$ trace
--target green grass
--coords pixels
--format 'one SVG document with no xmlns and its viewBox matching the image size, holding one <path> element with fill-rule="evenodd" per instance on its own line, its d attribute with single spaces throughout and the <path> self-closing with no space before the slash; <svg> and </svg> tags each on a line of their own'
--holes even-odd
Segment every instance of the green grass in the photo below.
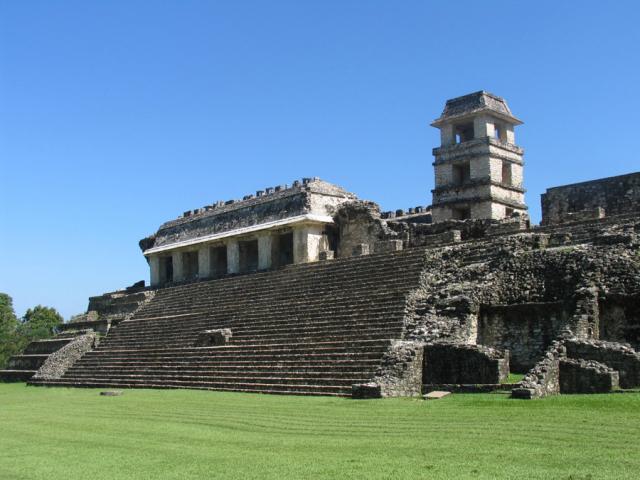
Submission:
<svg viewBox="0 0 640 480">
<path fill-rule="evenodd" d="M 454 395 L 434 402 L 411 399 L 363 400 L 257 395 L 193 391 L 151 390 L 127 390 L 122 397 L 100 397 L 97 390 L 27 387 L 23 384 L 0 384 L 0 479 L 204 479 L 213 478 L 262 479 L 351 478 L 384 479 L 422 478 L 427 479 L 480 478 L 556 479 L 637 478 L 640 473 L 640 394 L 621 394 L 557 397 L 534 401 L 509 400 L 506 395 Z"/>
<path fill-rule="evenodd" d="M 521 373 L 509 373 L 507 380 L 503 383 L 514 384 L 519 382 L 523 379 L 525 374 Z"/>
</svg>

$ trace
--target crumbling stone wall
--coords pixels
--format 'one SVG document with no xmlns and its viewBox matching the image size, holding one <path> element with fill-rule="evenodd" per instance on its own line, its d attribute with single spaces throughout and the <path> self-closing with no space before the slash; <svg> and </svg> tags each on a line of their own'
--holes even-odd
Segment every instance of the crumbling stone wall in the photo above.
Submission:
<svg viewBox="0 0 640 480">
<path fill-rule="evenodd" d="M 143 252 L 153 247 L 164 246 L 186 240 L 284 219 L 309 213 L 327 216 L 333 215 L 340 204 L 346 201 L 355 200 L 356 196 L 337 186 L 316 178 L 308 178 L 301 182 L 297 181 L 291 186 L 286 185 L 273 187 L 258 191 L 255 195 L 248 195 L 242 200 L 220 201 L 192 211 L 188 211 L 180 218 L 164 223 L 156 233 L 140 241 L 139 246 Z"/>
<path fill-rule="evenodd" d="M 561 302 L 540 302 L 508 305 L 498 305 L 482 306 L 480 311 L 477 342 L 480 344 L 509 350 L 511 357 L 511 369 L 515 372 L 523 372 L 532 368 L 553 341 L 567 325 L 572 312 L 572 306 Z"/>
<path fill-rule="evenodd" d="M 624 388 L 632 388 L 640 386 L 640 354 L 634 351 L 630 346 L 613 342 L 599 341 L 588 341 L 572 339 L 564 342 L 568 357 L 594 361 L 602 363 L 618 371 L 620 386 Z"/>
<path fill-rule="evenodd" d="M 567 214 L 588 210 L 593 210 L 598 207 L 603 208 L 606 215 L 614 215 L 636 210 L 640 210 L 640 172 L 562 186 L 547 189 L 541 199 L 542 207 L 542 225 L 560 223 L 567 220 Z"/>
<path fill-rule="evenodd" d="M 366 245 L 369 252 L 374 252 L 376 244 L 382 241 L 396 239 L 400 237 L 388 227 L 387 223 L 380 218 L 380 211 L 378 205 L 372 202 L 362 201 L 354 201 L 343 204 L 338 210 L 333 218 L 339 233 L 339 238 L 337 256 L 340 258 L 349 257 L 360 253 L 361 245 Z"/>
<path fill-rule="evenodd" d="M 566 349 L 561 341 L 555 340 L 551 345 L 541 360 L 526 374 L 521 382 L 519 387 L 512 390 L 512 397 L 522 399 L 531 399 L 560 394 L 560 358 L 566 358 Z"/>
<path fill-rule="evenodd" d="M 498 384 L 507 379 L 509 372 L 509 351 L 503 351 L 480 345 L 448 344 L 433 344 L 424 346 L 423 384 Z"/>
<path fill-rule="evenodd" d="M 69 323 L 64 324 L 61 328 L 65 332 L 87 329 L 91 329 L 102 334 L 107 334 L 112 325 L 132 317 L 140 308 L 151 300 L 155 294 L 156 291 L 145 289 L 143 285 L 137 288 L 107 293 L 99 296 L 90 297 L 87 312 L 72 318 Z"/>
<path fill-rule="evenodd" d="M 57 379 L 61 378 L 68 369 L 87 352 L 96 347 L 98 343 L 98 338 L 95 332 L 90 331 L 82 335 L 77 336 L 74 340 L 50 355 L 33 377 L 34 380 Z"/>
<path fill-rule="evenodd" d="M 628 343 L 636 350 L 640 350 L 640 294 L 624 295 L 619 295 L 608 293 L 604 293 L 599 300 L 599 338 L 617 342 Z"/>
<path fill-rule="evenodd" d="M 619 382 L 619 373 L 606 365 L 599 362 L 580 359 L 576 359 L 562 358 L 559 363 L 559 371 L 560 393 L 564 394 L 579 393 L 587 394 L 592 393 L 607 393 L 614 389 L 618 388 Z"/>
</svg>

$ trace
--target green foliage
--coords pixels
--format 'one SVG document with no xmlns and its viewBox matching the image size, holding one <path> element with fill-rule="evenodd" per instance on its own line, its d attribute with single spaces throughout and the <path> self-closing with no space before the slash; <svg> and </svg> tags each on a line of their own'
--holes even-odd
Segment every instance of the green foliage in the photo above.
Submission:
<svg viewBox="0 0 640 480">
<path fill-rule="evenodd" d="M 152 479 L 372 479 L 608 479 L 637 478 L 640 467 L 640 394 L 569 395 L 533 401 L 511 400 L 505 395 L 453 395 L 441 400 L 397 399 L 363 400 L 172 390 L 125 390 L 121 397 L 101 397 L 95 389 L 40 388 L 8 383 L 0 386 L 0 478 L 62 480 L 88 478 L 95 480 Z"/>
<path fill-rule="evenodd" d="M 55 328 L 63 323 L 63 318 L 55 309 L 39 305 L 27 311 L 22 320 L 18 320 L 15 314 L 11 297 L 4 293 L 0 293 L 0 370 L 5 367 L 10 357 L 19 353 L 33 340 L 51 337 L 55 332 Z"/>
<path fill-rule="evenodd" d="M 38 339 L 48 338 L 54 335 L 56 328 L 60 326 L 64 321 L 61 315 L 53 308 L 38 305 L 32 309 L 28 309 L 23 318 L 18 331 L 25 341 L 29 342 Z"/>
<path fill-rule="evenodd" d="M 11 297 L 4 293 L 0 293 L 0 369 L 4 367 L 11 356 L 17 353 L 19 348 L 17 330 L 19 323 L 14 311 Z"/>
</svg>

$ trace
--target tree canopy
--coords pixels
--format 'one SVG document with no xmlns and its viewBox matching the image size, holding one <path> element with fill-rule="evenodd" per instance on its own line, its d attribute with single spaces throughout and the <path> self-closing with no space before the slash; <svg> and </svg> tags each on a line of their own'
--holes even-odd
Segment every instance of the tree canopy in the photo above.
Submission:
<svg viewBox="0 0 640 480">
<path fill-rule="evenodd" d="M 19 322 L 15 314 L 13 306 L 12 299 L 8 294 L 0 293 L 0 367 L 4 366 L 11 355 L 15 354 L 19 348 L 17 330 L 19 326 Z"/>
<path fill-rule="evenodd" d="M 10 357 L 21 352 L 29 342 L 38 339 L 49 338 L 55 334 L 55 329 L 63 323 L 63 317 L 53 308 L 39 305 L 28 310 L 20 321 L 15 314 L 11 297 L 5 293 L 0 293 L 0 368 L 4 368 Z"/>
<path fill-rule="evenodd" d="M 36 339 L 47 338 L 51 336 L 55 333 L 55 329 L 64 322 L 63 317 L 53 308 L 39 305 L 31 309 L 27 310 L 23 318 L 19 329 L 21 334 L 30 341 Z"/>
</svg>

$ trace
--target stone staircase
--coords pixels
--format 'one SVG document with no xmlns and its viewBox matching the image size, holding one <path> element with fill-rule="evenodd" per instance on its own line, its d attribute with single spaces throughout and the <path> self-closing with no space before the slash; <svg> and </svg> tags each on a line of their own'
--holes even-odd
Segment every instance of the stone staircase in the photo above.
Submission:
<svg viewBox="0 0 640 480">
<path fill-rule="evenodd" d="M 28 381 L 44 363 L 50 355 L 74 340 L 74 334 L 62 334 L 50 339 L 35 340 L 28 345 L 22 354 L 11 357 L 5 370 L 0 370 L 0 380 L 5 381 Z"/>
<path fill-rule="evenodd" d="M 113 328 L 97 349 L 87 353 L 58 380 L 32 381 L 33 385 L 51 385 L 103 387 L 192 388 L 234 391 L 315 395 L 350 395 L 352 384 L 367 382 L 372 377 L 391 341 L 402 336 L 407 294 L 417 288 L 424 265 L 424 247 L 402 251 L 292 266 L 279 270 L 197 283 L 158 290 L 152 300 L 138 310 L 134 316 Z M 226 345 L 211 347 L 195 347 L 198 337 L 204 330 L 231 329 L 232 337 Z"/>
</svg>

